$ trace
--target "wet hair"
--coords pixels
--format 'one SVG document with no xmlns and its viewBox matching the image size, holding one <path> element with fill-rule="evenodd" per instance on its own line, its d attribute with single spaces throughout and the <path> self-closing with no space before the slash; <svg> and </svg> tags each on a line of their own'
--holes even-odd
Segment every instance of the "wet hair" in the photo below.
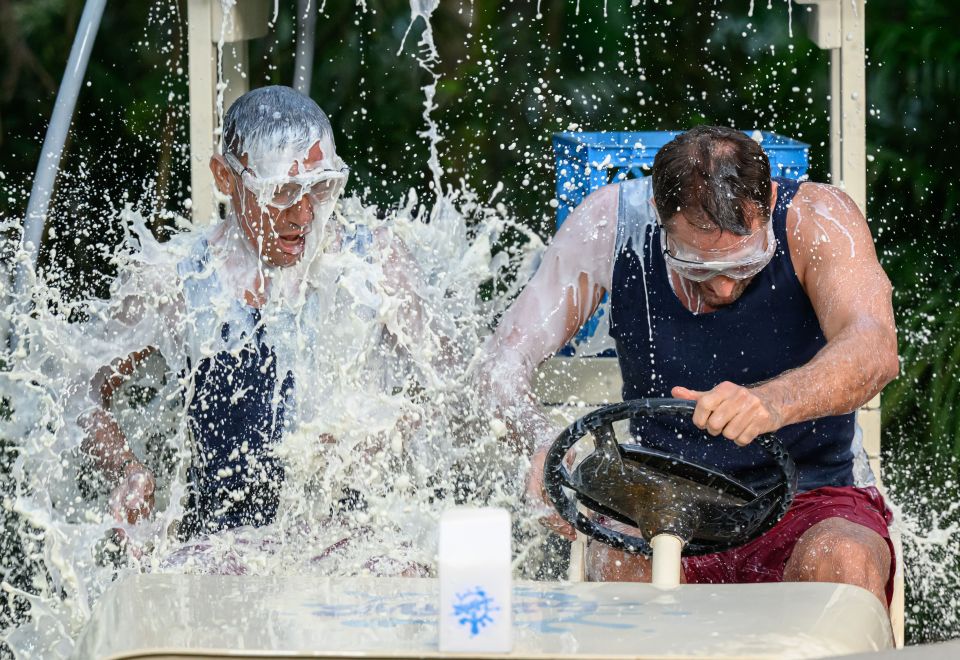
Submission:
<svg viewBox="0 0 960 660">
<path fill-rule="evenodd" d="M 657 152 L 653 167 L 653 189 L 657 211 L 663 222 L 669 223 L 679 211 L 684 211 L 688 218 L 706 226 L 713 224 L 721 230 L 742 236 L 750 233 L 750 214 L 758 212 L 764 222 L 770 214 L 771 173 L 768 158 L 758 143 L 742 132 L 726 127 L 698 126 L 676 137 Z"/>
<path fill-rule="evenodd" d="M 224 115 L 222 153 L 230 152 L 239 158 L 254 144 L 265 150 L 281 149 L 290 145 L 305 152 L 320 138 L 327 137 L 333 142 L 332 128 L 329 119 L 314 100 L 289 87 L 283 86 L 267 86 L 252 90 L 237 98 Z"/>
</svg>

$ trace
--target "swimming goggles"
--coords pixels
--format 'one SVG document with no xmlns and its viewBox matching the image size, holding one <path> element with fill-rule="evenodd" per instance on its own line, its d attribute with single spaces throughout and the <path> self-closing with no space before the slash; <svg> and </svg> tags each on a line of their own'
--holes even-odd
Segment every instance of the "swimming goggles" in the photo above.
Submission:
<svg viewBox="0 0 960 660">
<path fill-rule="evenodd" d="M 279 210 L 284 210 L 296 204 L 305 196 L 318 203 L 324 203 L 336 200 L 345 185 L 350 169 L 345 166 L 338 169 L 329 169 L 313 170 L 293 176 L 260 178 L 249 168 L 243 165 L 235 155 L 229 152 L 224 155 L 225 160 L 241 179 L 244 186 L 256 196 L 261 206 L 270 206 Z"/>
<path fill-rule="evenodd" d="M 746 279 L 759 273 L 772 259 L 777 247 L 771 219 L 766 224 L 765 241 L 762 248 L 757 239 L 763 230 L 752 233 L 736 244 L 721 250 L 709 250 L 710 256 L 722 256 L 722 259 L 702 260 L 670 239 L 664 227 L 660 225 L 660 238 L 663 255 L 667 266 L 685 279 L 697 282 L 702 282 L 719 276 L 723 276 L 736 280 Z"/>
</svg>

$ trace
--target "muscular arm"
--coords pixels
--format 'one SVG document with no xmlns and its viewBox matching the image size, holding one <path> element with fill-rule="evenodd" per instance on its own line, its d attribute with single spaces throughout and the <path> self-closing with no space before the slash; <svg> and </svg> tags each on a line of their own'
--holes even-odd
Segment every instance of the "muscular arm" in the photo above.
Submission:
<svg viewBox="0 0 960 660">
<path fill-rule="evenodd" d="M 852 412 L 876 395 L 899 371 L 896 334 L 891 297 L 891 285 L 878 260 L 868 225 L 857 207 L 846 194 L 831 186 L 809 183 L 802 187 L 794 204 L 793 224 L 789 223 L 791 250 L 798 276 L 813 305 L 827 342 L 811 361 L 756 388 L 769 399 L 782 415 L 781 425 Z"/>
<path fill-rule="evenodd" d="M 611 185 L 594 192 L 571 213 L 544 254 L 537 272 L 505 314 L 487 345 L 486 378 L 494 406 L 515 426 L 525 445 L 536 444 L 555 435 L 554 425 L 549 423 L 536 401 L 532 389 L 534 373 L 538 365 L 566 344 L 595 310 L 604 292 L 610 288 L 614 254 L 619 186 Z"/>
</svg>

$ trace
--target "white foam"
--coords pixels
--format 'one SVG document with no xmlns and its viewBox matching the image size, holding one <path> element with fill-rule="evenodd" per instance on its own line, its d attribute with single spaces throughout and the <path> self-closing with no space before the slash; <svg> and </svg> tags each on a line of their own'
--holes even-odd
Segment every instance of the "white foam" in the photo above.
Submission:
<svg viewBox="0 0 960 660">
<path fill-rule="evenodd" d="M 484 300 L 480 288 L 512 261 L 492 251 L 510 219 L 462 194 L 441 199 L 432 209 L 415 208 L 411 200 L 383 218 L 354 198 L 343 199 L 333 217 L 311 234 L 304 260 L 290 269 L 267 269 L 246 244 L 232 217 L 215 227 L 187 232 L 162 245 L 152 238 L 142 217 L 128 207 L 121 215 L 132 231 L 115 260 L 120 272 L 109 300 L 84 300 L 88 322 L 70 324 L 58 310 L 59 292 L 39 279 L 32 289 L 35 313 L 8 316 L 25 349 L 10 357 L 0 385 L 15 414 L 0 427 L 0 435 L 22 439 L 13 471 L 20 491 L 12 506 L 44 539 L 31 556 L 50 576 L 35 583 L 33 620 L 17 631 L 15 638 L 43 644 L 43 657 L 57 657 L 81 628 L 94 601 L 113 578 L 114 569 L 96 562 L 110 528 L 123 528 L 136 552 L 129 570 L 208 572 L 366 574 L 432 571 L 433 549 L 427 539 L 450 494 L 468 484 L 472 500 L 517 507 L 523 462 L 503 450 L 502 431 L 476 395 L 469 366 L 476 363 L 494 316 L 508 304 L 506 299 Z M 184 513 L 185 471 L 192 457 L 181 393 L 192 401 L 189 375 L 204 359 L 224 350 L 239 352 L 241 343 L 221 338 L 221 324 L 252 328 L 240 300 L 250 286 L 260 286 L 266 298 L 259 312 L 275 352 L 277 374 L 293 373 L 296 399 L 278 451 L 286 471 L 276 523 L 263 529 L 243 528 L 183 546 L 168 530 Z M 89 497 L 78 486 L 79 453 L 85 434 L 77 420 L 95 408 L 104 365 L 147 346 L 159 349 L 150 370 L 157 394 L 138 407 L 128 402 L 130 391 L 118 394 L 114 411 L 134 451 L 158 471 L 158 507 L 152 520 L 134 527 L 111 519 L 102 493 Z M 346 489 L 363 492 L 367 510 L 331 517 Z M 190 269 L 177 266 L 196 256 L 202 240 L 210 246 L 208 266 Z M 367 235 L 367 248 L 350 247 Z"/>
</svg>

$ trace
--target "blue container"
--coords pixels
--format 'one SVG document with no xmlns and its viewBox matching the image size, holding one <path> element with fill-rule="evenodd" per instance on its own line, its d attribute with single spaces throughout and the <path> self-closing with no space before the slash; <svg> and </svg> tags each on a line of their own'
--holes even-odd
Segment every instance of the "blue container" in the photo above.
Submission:
<svg viewBox="0 0 960 660">
<path fill-rule="evenodd" d="M 558 228 L 573 209 L 591 192 L 607 184 L 630 178 L 637 178 L 651 174 L 656 151 L 682 132 L 678 131 L 645 131 L 641 132 L 570 132 L 554 133 L 553 140 L 556 173 L 557 223 Z M 761 145 L 769 158 L 773 175 L 798 179 L 806 174 L 809 161 L 809 145 L 771 132 L 759 132 L 762 137 Z M 748 135 L 754 135 L 757 131 L 744 131 Z"/>
<path fill-rule="evenodd" d="M 555 155 L 557 212 L 556 225 L 560 226 L 569 214 L 588 194 L 605 185 L 627 179 L 638 178 L 651 174 L 654 158 L 658 150 L 682 131 L 641 131 L 637 132 L 563 132 L 553 134 L 553 146 Z M 744 131 L 748 136 L 762 135 L 761 145 L 770 161 L 772 175 L 795 179 L 803 177 L 808 170 L 810 145 L 769 132 Z M 580 346 L 589 346 L 588 354 L 614 355 L 613 350 L 608 347 L 593 351 L 590 341 L 605 315 L 609 314 L 608 297 L 604 296 L 599 309 L 581 328 L 571 344 L 560 352 L 567 355 L 575 354 Z"/>
</svg>

